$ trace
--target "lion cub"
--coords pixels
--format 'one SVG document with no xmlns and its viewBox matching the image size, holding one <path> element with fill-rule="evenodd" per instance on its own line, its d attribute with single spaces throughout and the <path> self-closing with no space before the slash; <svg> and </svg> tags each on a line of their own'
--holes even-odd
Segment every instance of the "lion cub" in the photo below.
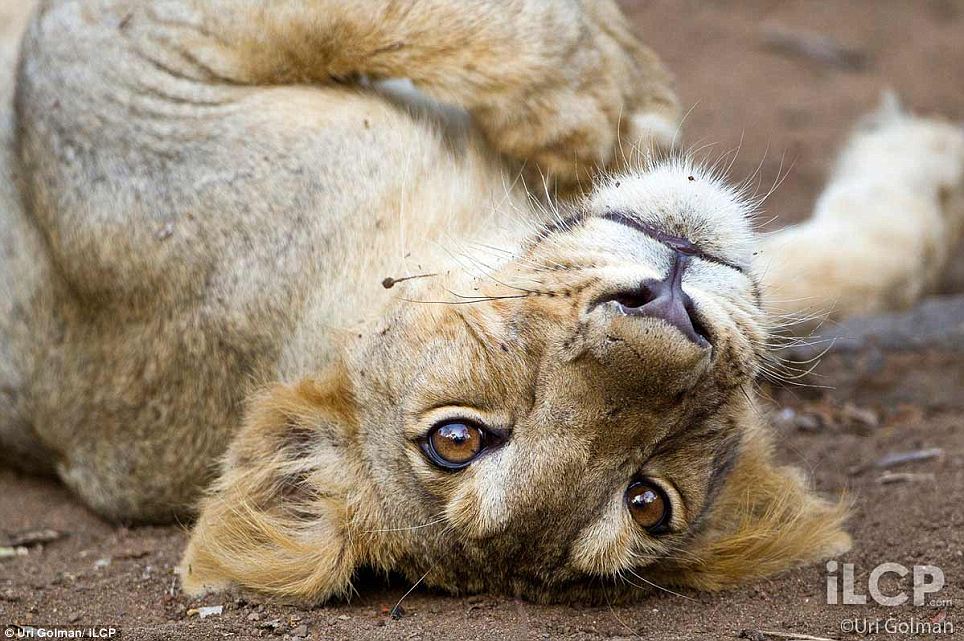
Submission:
<svg viewBox="0 0 964 641">
<path fill-rule="evenodd" d="M 762 241 L 753 231 L 749 199 L 712 173 L 679 158 L 650 162 L 640 149 L 671 146 L 679 111 L 664 70 L 627 30 L 614 2 L 380 0 L 362 3 L 294 0 L 44 0 L 26 30 L 15 82 L 12 55 L 3 72 L 0 178 L 0 439 L 5 457 L 24 467 L 55 473 L 99 514 L 120 521 L 162 521 L 193 512 L 205 486 L 181 575 L 191 593 L 236 584 L 291 598 L 318 601 L 345 594 L 360 566 L 390 571 L 454 592 L 491 590 L 544 601 L 630 599 L 644 582 L 715 589 L 837 553 L 849 545 L 839 506 L 818 497 L 798 471 L 775 463 L 752 383 L 767 362 L 771 296 L 849 313 L 911 302 L 933 282 L 960 228 L 964 142 L 960 130 L 888 109 L 856 132 L 812 222 Z M 461 123 L 413 108 L 364 79 L 409 78 L 423 93 L 467 112 Z M 544 176 L 571 198 L 525 188 Z"/>
</svg>

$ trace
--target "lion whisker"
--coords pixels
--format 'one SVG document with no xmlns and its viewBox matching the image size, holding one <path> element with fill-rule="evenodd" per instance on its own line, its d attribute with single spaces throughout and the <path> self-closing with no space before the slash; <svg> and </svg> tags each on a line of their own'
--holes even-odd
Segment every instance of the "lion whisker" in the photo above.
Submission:
<svg viewBox="0 0 964 641">
<path fill-rule="evenodd" d="M 387 528 L 375 529 L 363 531 L 363 533 L 368 534 L 375 533 L 394 532 L 411 531 L 426 528 L 446 521 L 444 514 L 441 518 L 425 523 L 419 525 L 394 528 Z"/>
<path fill-rule="evenodd" d="M 625 569 L 636 578 L 648 585 L 670 594 L 695 602 L 697 600 L 687 596 L 664 587 L 641 576 L 630 568 Z M 628 579 L 625 579 L 629 584 L 641 589 L 645 589 L 645 588 L 634 583 Z"/>
</svg>

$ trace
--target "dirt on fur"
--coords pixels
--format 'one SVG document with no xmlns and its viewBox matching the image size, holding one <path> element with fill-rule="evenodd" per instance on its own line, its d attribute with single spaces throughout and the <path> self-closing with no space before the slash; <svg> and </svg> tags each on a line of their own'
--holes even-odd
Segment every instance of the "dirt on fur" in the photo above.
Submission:
<svg viewBox="0 0 964 641">
<path fill-rule="evenodd" d="M 496 596 L 449 597 L 379 577 L 362 577 L 350 602 L 305 609 L 238 592 L 190 600 L 179 591 L 172 572 L 186 540 L 184 526 L 120 528 L 95 517 L 55 482 L 0 470 L 0 625 L 88 629 L 129 639 L 307 638 L 312 639 L 642 639 L 939 638 L 964 629 L 964 298 L 950 296 L 932 300 L 915 312 L 830 328 L 839 340 L 818 370 L 799 381 L 818 387 L 763 386 L 783 459 L 811 472 L 819 489 L 833 496 L 845 491 L 854 504 L 850 527 L 855 545 L 831 573 L 822 562 L 722 594 L 674 594 L 657 590 L 631 607 L 543 606 Z M 635 0 L 622 3 L 630 20 L 674 72 L 686 110 L 685 141 L 711 161 L 732 162 L 731 174 L 738 180 L 755 175 L 763 193 L 778 183 L 761 220 L 770 228 L 803 218 L 826 178 L 836 150 L 857 118 L 876 105 L 882 90 L 892 88 L 915 110 L 964 121 L 964 4 L 957 0 L 809 1 Z M 870 571 L 884 562 L 938 566 L 946 585 L 921 605 L 896 605 L 828 605 L 827 574 L 842 583 L 843 563 L 854 563 L 856 592 L 866 595 Z M 964 292 L 964 251 L 959 251 L 943 287 L 944 293 Z M 912 593 L 912 577 L 890 573 L 879 584 L 884 594 Z M 924 625 L 943 633 L 919 633 Z"/>
</svg>

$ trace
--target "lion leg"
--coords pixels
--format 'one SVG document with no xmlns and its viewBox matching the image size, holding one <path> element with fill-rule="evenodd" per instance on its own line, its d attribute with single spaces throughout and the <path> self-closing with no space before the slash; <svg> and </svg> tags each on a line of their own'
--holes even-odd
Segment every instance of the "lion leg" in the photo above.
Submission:
<svg viewBox="0 0 964 641">
<path fill-rule="evenodd" d="M 818 320 L 828 316 L 833 319 L 908 307 L 933 289 L 964 227 L 964 129 L 941 121 L 915 117 L 902 111 L 894 99 L 888 99 L 878 112 L 868 117 L 852 136 L 839 159 L 833 177 L 818 200 L 812 217 L 803 223 L 782 229 L 768 237 L 764 242 L 760 265 L 770 306 L 775 311 Z"/>
<path fill-rule="evenodd" d="M 310 81 L 322 83 L 364 76 L 375 78 L 407 78 L 432 97 L 467 109 L 493 146 L 507 156 L 531 162 L 560 180 L 573 180 L 591 169 L 615 164 L 634 145 L 650 142 L 668 146 L 677 130 L 678 106 L 667 74 L 653 53 L 641 45 L 626 28 L 624 17 L 613 1 L 573 2 L 518 0 L 511 2 L 453 2 L 449 0 L 372 1 L 363 3 L 287 0 L 281 3 L 193 3 L 197 29 L 179 37 L 179 45 L 187 47 L 202 72 L 245 84 L 273 84 Z"/>
</svg>

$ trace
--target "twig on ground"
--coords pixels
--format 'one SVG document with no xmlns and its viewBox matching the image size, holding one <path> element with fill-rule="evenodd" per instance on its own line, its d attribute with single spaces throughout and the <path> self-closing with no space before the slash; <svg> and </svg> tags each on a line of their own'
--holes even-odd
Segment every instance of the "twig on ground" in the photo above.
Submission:
<svg viewBox="0 0 964 641">
<path fill-rule="evenodd" d="M 48 528 L 23 531 L 8 536 L 6 545 L 13 547 L 23 546 L 26 547 L 48 543 L 61 539 L 66 534 Z"/>
<path fill-rule="evenodd" d="M 932 473 L 888 472 L 883 473 L 878 479 L 878 482 L 882 484 L 888 484 L 908 482 L 936 482 L 936 476 Z"/>
<path fill-rule="evenodd" d="M 944 453 L 943 449 L 939 448 L 929 448 L 902 452 L 891 453 L 883 457 L 876 462 L 875 467 L 884 469 L 903 464 L 928 460 L 942 457 Z"/>
<path fill-rule="evenodd" d="M 752 630 L 746 629 L 741 632 L 740 637 L 754 641 L 767 641 L 772 638 L 789 640 L 794 641 L 835 641 L 832 639 L 809 635 L 801 633 L 792 633 L 764 630 Z"/>
<path fill-rule="evenodd" d="M 847 46 L 826 35 L 808 31 L 794 30 L 780 26 L 771 26 L 764 29 L 763 38 L 766 46 L 778 52 L 788 55 L 806 58 L 828 66 L 851 71 L 858 71 L 867 67 L 868 61 L 865 53 L 853 47 Z"/>
</svg>

